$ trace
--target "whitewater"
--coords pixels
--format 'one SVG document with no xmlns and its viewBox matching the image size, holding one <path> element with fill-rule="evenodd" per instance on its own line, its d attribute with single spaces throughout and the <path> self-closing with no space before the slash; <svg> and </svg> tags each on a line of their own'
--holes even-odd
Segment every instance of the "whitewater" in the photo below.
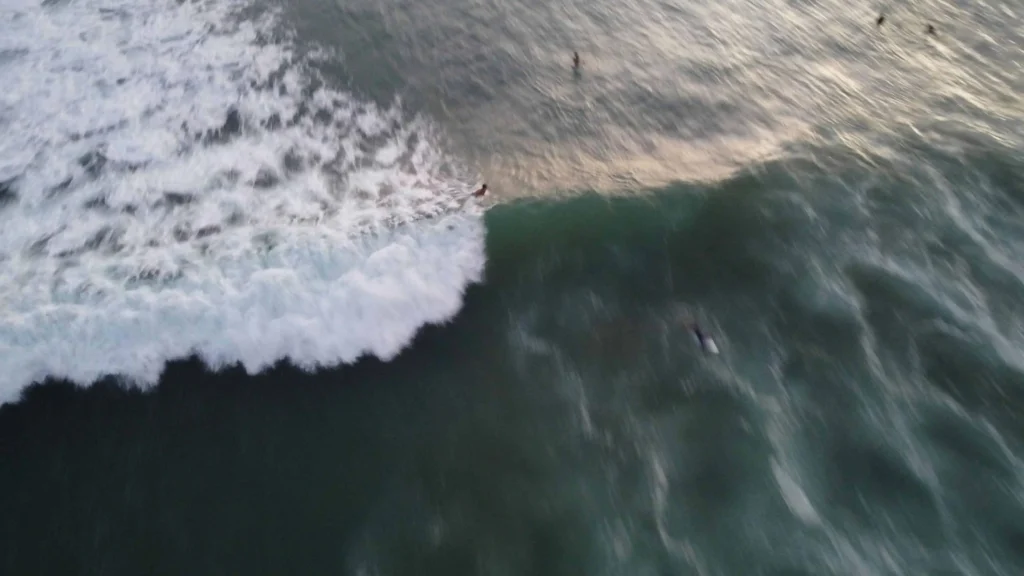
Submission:
<svg viewBox="0 0 1024 576">
<path fill-rule="evenodd" d="M 442 322 L 458 312 L 465 287 L 481 278 L 484 265 L 483 225 L 479 208 L 464 201 L 471 184 L 465 168 L 444 152 L 439 131 L 427 118 L 405 114 L 399 101 L 382 108 L 325 83 L 316 66 L 333 55 L 299 49 L 277 12 L 238 1 L 142 2 L 135 0 L 84 0 L 71 3 L 9 0 L 0 11 L 0 127 L 0 289 L 0 402 L 13 401 L 25 386 L 52 376 L 87 384 L 109 374 L 141 386 L 155 384 L 168 360 L 195 354 L 213 369 L 238 363 L 255 373 L 285 358 L 304 369 L 350 362 L 367 353 L 387 360 L 397 354 L 424 324 Z"/>
</svg>

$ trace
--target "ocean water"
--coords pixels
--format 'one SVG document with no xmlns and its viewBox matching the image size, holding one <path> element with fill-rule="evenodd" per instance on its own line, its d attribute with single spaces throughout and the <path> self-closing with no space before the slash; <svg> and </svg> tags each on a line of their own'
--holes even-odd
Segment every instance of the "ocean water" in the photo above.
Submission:
<svg viewBox="0 0 1024 576">
<path fill-rule="evenodd" d="M 1016 3 L 654 0 L 534 3 L 521 0 L 204 0 L 5 0 L 0 7 L 0 551 L 0 574 L 391 574 L 1014 575 L 1024 572 L 1024 20 Z M 688 327 L 694 321 L 716 340 L 720 355 L 703 354 Z M 480 201 L 468 196 L 482 180 L 494 191 Z"/>
</svg>

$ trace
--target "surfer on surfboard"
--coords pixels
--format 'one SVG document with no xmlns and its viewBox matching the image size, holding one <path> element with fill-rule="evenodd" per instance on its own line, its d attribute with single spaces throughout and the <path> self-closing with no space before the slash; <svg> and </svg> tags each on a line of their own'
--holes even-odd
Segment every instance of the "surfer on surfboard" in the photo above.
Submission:
<svg viewBox="0 0 1024 576">
<path fill-rule="evenodd" d="M 698 323 L 693 314 L 687 312 L 686 307 L 677 307 L 675 314 L 675 318 L 674 322 L 686 327 L 693 336 L 703 352 L 715 355 L 719 354 L 719 350 L 716 343 L 711 336 L 705 333 Z"/>
<path fill-rule="evenodd" d="M 487 185 L 485 182 L 479 189 L 472 193 L 472 196 L 478 198 L 483 197 L 487 193 L 488 189 Z"/>
<path fill-rule="evenodd" d="M 703 350 L 712 354 L 718 354 L 718 350 L 717 346 L 712 338 L 704 333 L 696 322 L 690 323 L 690 328 L 697 340 L 702 350 Z"/>
</svg>

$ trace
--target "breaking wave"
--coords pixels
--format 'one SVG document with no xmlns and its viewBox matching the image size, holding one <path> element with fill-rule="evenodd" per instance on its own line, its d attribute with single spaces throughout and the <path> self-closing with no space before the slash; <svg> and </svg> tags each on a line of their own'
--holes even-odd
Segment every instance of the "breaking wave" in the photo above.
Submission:
<svg viewBox="0 0 1024 576">
<path fill-rule="evenodd" d="M 169 359 L 195 354 L 214 368 L 239 362 L 249 371 L 258 371 L 285 357 L 305 368 L 351 361 L 366 353 L 387 359 L 401 351 L 422 324 L 443 321 L 458 311 L 465 286 L 481 277 L 484 263 L 482 221 L 476 208 L 462 205 L 467 188 L 464 168 L 443 153 L 431 122 L 404 114 L 399 102 L 386 109 L 362 102 L 324 82 L 316 71 L 316 55 L 303 55 L 274 11 L 259 11 L 240 1 L 142 2 L 135 0 L 78 0 L 66 3 L 13 0 L 0 13 L 0 125 L 6 137 L 0 142 L 0 351 L 5 369 L 0 385 L 0 402 L 12 399 L 24 386 L 52 375 L 85 384 L 110 373 L 142 385 L 154 383 Z"/>
</svg>

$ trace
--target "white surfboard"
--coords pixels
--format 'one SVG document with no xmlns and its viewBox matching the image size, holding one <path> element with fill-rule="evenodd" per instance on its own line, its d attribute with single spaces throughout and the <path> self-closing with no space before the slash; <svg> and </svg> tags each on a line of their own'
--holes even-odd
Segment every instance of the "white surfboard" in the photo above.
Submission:
<svg viewBox="0 0 1024 576">
<path fill-rule="evenodd" d="M 709 337 L 705 337 L 705 349 L 710 353 L 715 355 L 719 354 L 719 350 L 714 340 Z"/>
<path fill-rule="evenodd" d="M 719 350 L 714 340 L 709 336 L 705 336 L 704 341 L 703 349 L 707 352 L 715 355 L 719 354 Z M 695 340 L 699 346 L 701 343 L 699 338 L 694 334 Z"/>
</svg>

